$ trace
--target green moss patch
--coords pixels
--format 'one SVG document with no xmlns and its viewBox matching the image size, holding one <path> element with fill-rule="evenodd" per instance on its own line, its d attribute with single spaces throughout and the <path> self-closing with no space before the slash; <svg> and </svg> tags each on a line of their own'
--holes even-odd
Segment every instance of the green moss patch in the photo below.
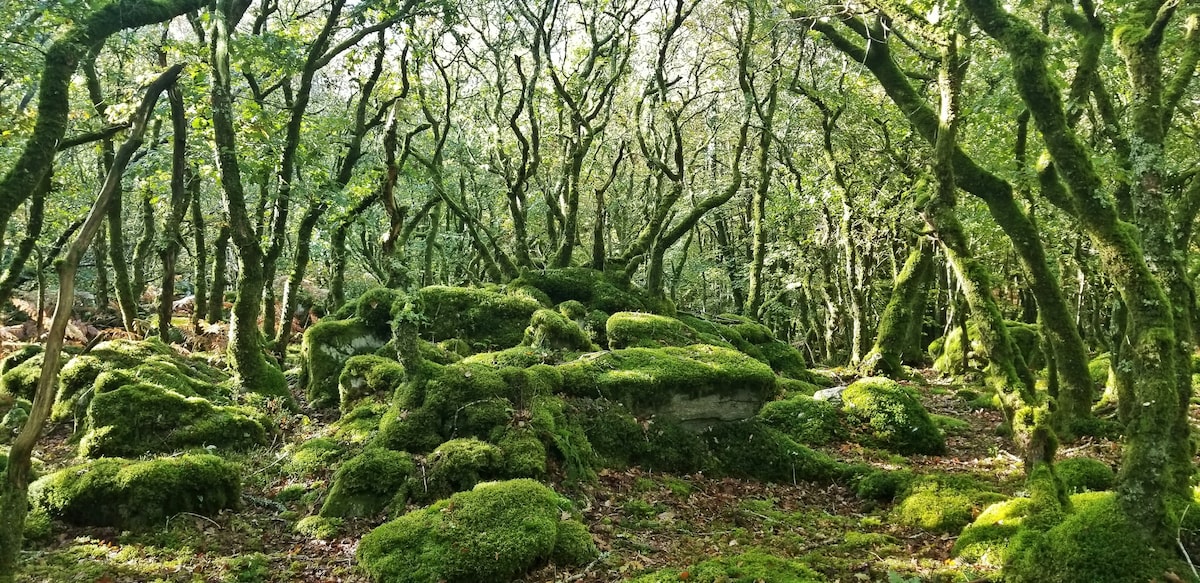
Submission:
<svg viewBox="0 0 1200 583">
<path fill-rule="evenodd" d="M 434 341 L 456 338 L 466 342 L 473 347 L 481 347 L 485 350 L 512 347 L 521 343 L 526 326 L 535 312 L 543 305 L 526 295 L 503 293 L 484 289 L 441 286 L 429 286 L 417 292 L 418 310 L 422 317 L 420 332 L 424 338 Z"/>
<path fill-rule="evenodd" d="M 893 513 L 897 522 L 939 533 L 957 533 L 967 525 L 988 505 L 1003 500 L 1005 496 L 992 491 L 977 481 L 968 477 L 943 474 L 916 477 L 907 487 Z"/>
<path fill-rule="evenodd" d="M 350 411 L 358 401 L 370 397 L 386 402 L 393 391 L 405 381 L 405 371 L 402 365 L 394 359 L 373 355 L 358 355 L 349 358 L 344 364 L 339 380 L 340 409 L 344 412 Z"/>
<path fill-rule="evenodd" d="M 187 512 L 211 516 L 225 509 L 238 508 L 241 496 L 240 476 L 236 467 L 216 456 L 204 454 L 195 454 L 138 462 L 120 459 L 101 459 L 64 469 L 44 477 L 30 486 L 30 498 L 33 505 L 45 510 L 52 517 L 77 525 L 112 526 L 123 528 L 144 528 L 162 526 L 163 522 L 178 513 Z"/>
<path fill-rule="evenodd" d="M 80 442 L 80 454 L 89 457 L 118 456 L 136 457 L 152 452 L 168 452 L 197 447 L 211 446 L 222 449 L 241 450 L 266 443 L 265 428 L 251 410 L 229 406 L 215 406 L 207 400 L 196 397 L 187 397 L 151 384 L 137 383 L 96 394 L 88 408 L 86 419 L 88 430 Z"/>
<path fill-rule="evenodd" d="M 346 455 L 346 448 L 336 440 L 328 437 L 318 437 L 289 448 L 284 452 L 289 456 L 283 467 L 287 474 L 298 477 L 307 477 L 315 475 L 331 467 Z"/>
<path fill-rule="evenodd" d="M 391 336 L 380 335 L 359 318 L 341 320 L 323 320 L 305 330 L 301 347 L 302 378 L 310 404 L 315 407 L 328 407 L 339 403 L 339 382 L 343 366 L 353 356 L 371 354 L 383 347 Z"/>
<path fill-rule="evenodd" d="M 591 341 L 588 334 L 574 321 L 555 311 L 547 309 L 542 309 L 535 312 L 531 318 L 529 327 L 525 331 L 523 343 L 536 349 L 558 351 L 570 351 L 585 352 L 598 350 L 597 346 Z"/>
<path fill-rule="evenodd" d="M 1101 491 L 1111 489 L 1115 482 L 1115 473 L 1108 464 L 1095 459 L 1082 457 L 1064 459 L 1055 463 L 1055 472 L 1069 493 L 1075 493 L 1087 491 Z"/>
<path fill-rule="evenodd" d="M 645 291 L 607 276 L 603 272 L 585 268 L 564 268 L 539 271 L 525 271 L 512 285 L 536 288 L 547 296 L 552 304 L 575 300 L 590 307 L 610 314 L 625 311 L 636 311 L 674 315 L 674 306 L 667 302 L 653 299 Z"/>
<path fill-rule="evenodd" d="M 376 448 L 369 448 L 342 464 L 335 475 L 333 484 L 319 514 L 326 518 L 340 518 L 372 516 L 390 506 L 402 508 L 407 499 L 407 487 L 410 476 L 414 475 L 415 466 L 409 454 Z"/>
<path fill-rule="evenodd" d="M 514 480 L 505 482 L 488 482 L 382 525 L 362 538 L 357 551 L 358 565 L 375 581 L 403 581 L 415 583 L 507 581 L 555 559 L 580 564 L 595 557 L 597 552 L 586 530 L 581 529 L 570 501 L 533 480 Z M 572 522 L 577 526 L 563 526 Z"/>
<path fill-rule="evenodd" d="M 669 346 L 687 346 L 701 342 L 699 334 L 688 325 L 675 318 L 653 314 L 636 312 L 618 312 L 610 316 L 606 323 L 605 329 L 609 347 L 614 350 L 631 347 L 658 348 Z"/>
<path fill-rule="evenodd" d="M 823 445 L 846 438 L 848 434 L 840 409 L 835 405 L 827 401 L 818 401 L 803 395 L 797 395 L 785 400 L 768 402 L 757 415 L 757 419 L 765 425 L 780 431 L 797 442 L 808 445 Z"/>
<path fill-rule="evenodd" d="M 684 569 L 665 569 L 633 579 L 634 583 L 675 583 L 681 581 L 689 581 L 697 583 L 756 583 L 761 582 L 784 583 L 821 583 L 826 580 L 803 563 L 780 557 L 774 556 L 763 550 L 754 549 L 739 555 L 711 559 Z"/>
<path fill-rule="evenodd" d="M 717 425 L 703 434 L 709 449 L 717 460 L 722 474 L 737 477 L 745 477 L 777 483 L 794 483 L 798 481 L 831 482 L 842 474 L 841 465 L 828 455 L 799 444 L 783 433 L 751 419 L 750 421 Z"/>
<path fill-rule="evenodd" d="M 859 423 L 866 441 L 870 444 L 904 454 L 918 453 L 940 454 L 945 452 L 944 438 L 925 409 L 915 397 L 894 381 L 880 377 L 868 377 L 853 383 L 842 392 L 843 409 L 849 418 Z"/>
</svg>

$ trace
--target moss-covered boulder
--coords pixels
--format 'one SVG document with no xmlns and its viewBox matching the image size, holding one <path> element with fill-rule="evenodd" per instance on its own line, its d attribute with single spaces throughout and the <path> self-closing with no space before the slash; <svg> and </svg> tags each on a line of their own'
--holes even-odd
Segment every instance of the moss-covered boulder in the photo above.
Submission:
<svg viewBox="0 0 1200 583">
<path fill-rule="evenodd" d="M 614 350 L 628 347 L 660 348 L 668 346 L 683 347 L 701 342 L 699 334 L 688 325 L 673 317 L 637 312 L 618 312 L 610 316 L 606 323 L 605 329 L 609 347 Z"/>
<path fill-rule="evenodd" d="M 898 523 L 921 528 L 933 532 L 947 534 L 957 533 L 970 523 L 983 509 L 1006 498 L 970 477 L 945 474 L 934 474 L 915 478 L 901 495 L 893 513 Z"/>
<path fill-rule="evenodd" d="M 574 321 L 556 311 L 547 309 L 540 309 L 534 313 L 525 332 L 523 343 L 535 349 L 544 350 L 586 352 L 598 350 L 598 346 L 593 343 L 586 332 Z"/>
<path fill-rule="evenodd" d="M 287 474 L 297 477 L 309 477 L 332 467 L 346 455 L 347 448 L 335 439 L 324 437 L 317 437 L 285 449 L 288 459 L 282 467 Z"/>
<path fill-rule="evenodd" d="M 113 526 L 126 529 L 162 527 L 165 520 L 184 511 L 213 517 L 223 509 L 237 509 L 241 498 L 240 476 L 236 466 L 214 455 L 191 454 L 139 462 L 122 459 L 103 458 L 67 468 L 46 476 L 33 483 L 30 488 L 30 499 L 33 506 L 43 509 L 52 517 L 77 525 L 100 526 Z"/>
<path fill-rule="evenodd" d="M 311 405 L 317 407 L 329 407 L 339 403 L 339 381 L 345 363 L 353 356 L 375 353 L 389 341 L 391 335 L 381 335 L 357 317 L 343 320 L 323 320 L 308 328 L 304 333 L 301 349 L 302 381 Z"/>
<path fill-rule="evenodd" d="M 361 453 L 343 463 L 338 469 L 327 497 L 319 512 L 320 516 L 328 518 L 340 518 L 372 516 L 389 507 L 403 508 L 408 496 L 408 484 L 411 476 L 415 475 L 415 464 L 407 453 L 375 448 L 368 448 Z"/>
<path fill-rule="evenodd" d="M 435 342 L 452 338 L 463 340 L 473 347 L 479 347 L 485 350 L 513 347 L 522 342 L 525 328 L 535 312 L 543 307 L 539 302 L 524 294 L 503 292 L 485 289 L 442 286 L 431 286 L 420 289 L 417 295 L 417 309 L 421 316 L 420 334 L 426 339 Z"/>
<path fill-rule="evenodd" d="M 1111 489 L 1115 482 L 1115 473 L 1107 463 L 1092 458 L 1080 457 L 1062 459 L 1055 464 L 1055 472 L 1069 493 L 1075 493 L 1089 491 L 1101 491 Z"/>
<path fill-rule="evenodd" d="M 558 366 L 563 376 L 563 391 L 570 395 L 584 397 L 602 397 L 624 403 L 639 415 L 657 415 L 671 417 L 698 431 L 716 423 L 746 419 L 754 416 L 762 406 L 777 393 L 775 375 L 768 366 L 738 351 L 707 345 L 658 349 L 629 348 L 586 357 Z"/>
<path fill-rule="evenodd" d="M 945 452 L 944 438 L 919 400 L 903 387 L 894 381 L 880 377 L 868 377 L 854 382 L 842 392 L 843 410 L 849 418 L 857 423 L 865 440 L 873 445 L 904 454 L 920 453 L 929 454 L 940 454 Z"/>
<path fill-rule="evenodd" d="M 1002 567 L 1008 558 L 1008 546 L 1011 539 L 1017 534 L 1023 521 L 1029 513 L 1031 505 L 1029 498 L 1018 497 L 992 504 L 982 511 L 974 521 L 964 529 L 956 540 L 951 554 L 963 561 L 990 567 Z"/>
<path fill-rule="evenodd" d="M 32 403 L 27 399 L 15 397 L 9 394 L 0 394 L 0 444 L 9 443 L 20 431 L 28 418 L 32 408 Z"/>
<path fill-rule="evenodd" d="M 425 460 L 427 468 L 423 475 L 422 488 L 413 494 L 426 500 L 445 497 L 457 492 L 468 490 L 481 482 L 494 480 L 501 477 L 504 454 L 498 446 L 473 438 L 463 438 L 448 441 L 437 447 Z M 545 460 L 545 450 L 543 449 L 543 464 Z"/>
<path fill-rule="evenodd" d="M 43 363 L 42 350 L 40 345 L 33 344 L 24 346 L 11 354 L 0 360 L 0 396 L 5 394 L 26 399 L 32 399 L 34 394 Z"/>
<path fill-rule="evenodd" d="M 765 550 L 753 549 L 738 555 L 711 559 L 683 569 L 672 568 L 660 570 L 634 579 L 633 583 L 676 583 L 680 581 L 687 581 L 697 583 L 755 583 L 759 582 L 784 583 L 823 583 L 825 579 L 804 564 L 800 562 L 772 555 Z"/>
<path fill-rule="evenodd" d="M 808 445 L 823 445 L 846 438 L 849 435 L 839 407 L 828 401 L 818 401 L 800 393 L 785 400 L 773 401 L 766 404 L 757 415 L 757 419 L 765 425 L 780 431 L 797 442 Z"/>
<path fill-rule="evenodd" d="M 779 483 L 793 483 L 797 481 L 831 482 L 842 475 L 842 466 L 828 455 L 799 444 L 783 433 L 754 420 L 716 425 L 702 435 L 719 465 L 719 474 Z"/>
<path fill-rule="evenodd" d="M 89 457 L 113 456 L 135 457 L 154 452 L 169 452 L 192 448 L 210 446 L 221 449 L 242 450 L 266 443 L 264 425 L 257 419 L 254 411 L 235 406 L 214 406 L 208 399 L 190 397 L 147 383 L 135 383 L 98 393 L 92 400 L 86 415 L 87 430 L 80 443 L 80 454 Z"/>
<path fill-rule="evenodd" d="M 447 583 L 471 583 L 483 581 L 510 581 L 524 573 L 552 561 L 563 566 L 582 564 L 596 556 L 597 551 L 586 530 L 580 523 L 570 501 L 536 481 L 524 480 L 480 483 L 473 490 L 456 494 L 427 508 L 412 512 L 379 527 L 362 538 L 357 551 L 358 565 L 376 582 Z"/>
<path fill-rule="evenodd" d="M 405 369 L 397 360 L 375 355 L 359 355 L 348 358 L 343 368 L 339 380 L 340 410 L 348 413 L 360 400 L 370 397 L 386 402 L 390 397 L 392 392 L 405 381 Z"/>
<path fill-rule="evenodd" d="M 590 307 L 610 314 L 625 311 L 653 312 L 668 315 L 674 315 L 674 306 L 668 301 L 655 299 L 643 290 L 593 269 L 573 267 L 540 271 L 525 271 L 512 285 L 536 288 L 547 296 L 553 304 L 574 300 Z"/>
</svg>

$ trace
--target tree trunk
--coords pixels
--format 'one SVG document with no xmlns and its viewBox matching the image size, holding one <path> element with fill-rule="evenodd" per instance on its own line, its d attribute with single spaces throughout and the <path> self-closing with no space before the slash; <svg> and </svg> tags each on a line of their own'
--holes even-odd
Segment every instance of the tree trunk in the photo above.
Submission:
<svg viewBox="0 0 1200 583">
<path fill-rule="evenodd" d="M 894 283 L 892 294 L 881 318 L 874 346 L 862 361 L 858 371 L 864 376 L 885 376 L 894 377 L 901 374 L 904 357 L 912 352 L 913 330 L 920 330 L 925 300 L 925 288 L 933 270 L 933 246 L 922 239 L 917 241 Z"/>
<path fill-rule="evenodd" d="M 194 308 L 191 319 L 192 331 L 198 331 L 200 320 L 206 320 L 210 318 L 208 307 L 208 261 L 209 255 L 207 246 L 206 227 L 203 211 L 201 207 L 201 192 L 199 180 L 191 180 L 190 185 L 191 202 L 190 207 L 193 236 L 194 286 Z"/>
<path fill-rule="evenodd" d="M 190 175 L 187 157 L 187 118 L 182 94 L 176 86 L 168 90 L 173 133 L 170 211 L 164 222 L 160 250 L 160 259 L 163 271 L 158 306 L 158 328 L 159 338 L 166 343 L 170 342 L 171 321 L 173 309 L 176 268 L 176 261 L 183 243 L 180 227 L 189 207 L 189 183 L 198 182 L 198 178 Z"/>
</svg>

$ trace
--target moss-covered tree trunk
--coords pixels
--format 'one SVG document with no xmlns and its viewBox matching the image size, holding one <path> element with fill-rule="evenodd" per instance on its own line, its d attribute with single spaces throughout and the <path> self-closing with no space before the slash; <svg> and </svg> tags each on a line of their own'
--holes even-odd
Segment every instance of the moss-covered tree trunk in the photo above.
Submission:
<svg viewBox="0 0 1200 583">
<path fill-rule="evenodd" d="M 183 243 L 180 227 L 189 207 L 189 183 L 199 179 L 190 175 L 187 157 L 187 119 L 182 93 L 176 86 L 168 91 L 168 99 L 170 104 L 173 135 L 172 142 L 172 163 L 170 207 L 169 213 L 164 222 L 159 251 L 162 270 L 158 308 L 158 335 L 163 342 L 170 342 L 171 321 L 172 317 L 177 259 Z"/>
<path fill-rule="evenodd" d="M 230 237 L 230 229 L 228 224 L 222 224 L 213 243 L 213 260 L 210 280 L 211 286 L 209 291 L 208 306 L 206 310 L 209 322 L 219 322 L 225 318 L 225 297 L 228 287 L 228 260 Z"/>
<path fill-rule="evenodd" d="M 905 356 L 912 351 L 914 329 L 919 330 L 923 315 L 925 300 L 925 288 L 933 272 L 933 246 L 922 238 L 914 245 L 902 269 L 894 281 L 892 294 L 881 317 L 874 345 L 864 358 L 858 370 L 865 376 L 885 376 L 894 377 L 900 374 Z"/>
<path fill-rule="evenodd" d="M 1108 192 L 1089 152 L 1068 121 L 1060 91 L 1046 63 L 1051 45 L 1031 24 L 1007 12 L 995 0 L 966 0 L 966 5 L 981 28 L 1002 45 L 1012 58 L 1015 84 L 1030 112 L 1085 231 L 1098 251 L 1104 269 L 1114 283 L 1127 310 L 1125 341 L 1128 345 L 1126 364 L 1133 375 L 1133 406 L 1126 426 L 1124 456 L 1118 479 L 1118 497 L 1123 511 L 1166 546 L 1177 536 L 1167 507 L 1170 497 L 1191 498 L 1192 448 L 1186 414 L 1191 391 L 1190 380 L 1190 312 L 1193 306 L 1177 306 L 1181 275 L 1172 238 L 1171 220 L 1162 191 L 1163 145 L 1169 112 L 1164 106 L 1160 46 L 1176 5 L 1150 1 L 1132 3 L 1124 13 L 1113 42 L 1124 59 L 1133 94 L 1129 127 L 1123 128 L 1134 146 L 1131 151 L 1133 214 L 1124 221 Z"/>
<path fill-rule="evenodd" d="M 142 144 L 148 119 L 160 94 L 178 78 L 184 66 L 176 65 L 159 76 L 149 87 L 143 100 L 135 113 L 130 135 L 114 156 L 110 169 L 82 227 L 69 247 L 65 258 L 58 263 L 59 288 L 56 308 L 44 348 L 44 359 L 29 416 L 10 449 L 4 480 L 0 484 L 0 581 L 13 581 L 19 565 L 18 561 L 28 503 L 27 493 L 32 471 L 32 452 L 53 407 L 65 332 L 73 311 L 75 278 L 79 263 L 101 225 L 112 197 L 119 188 L 122 176 L 133 154 Z"/>
<path fill-rule="evenodd" d="M 208 299 L 209 295 L 208 278 L 208 264 L 209 254 L 206 230 L 206 223 L 201 203 L 202 193 L 199 180 L 192 180 L 189 185 L 190 197 L 190 209 L 193 243 L 192 255 L 194 264 L 193 280 L 194 290 L 194 307 L 191 317 L 191 325 L 194 331 L 198 331 L 199 321 L 208 319 Z M 191 174 L 195 175 L 197 169 L 193 169 Z"/>
</svg>

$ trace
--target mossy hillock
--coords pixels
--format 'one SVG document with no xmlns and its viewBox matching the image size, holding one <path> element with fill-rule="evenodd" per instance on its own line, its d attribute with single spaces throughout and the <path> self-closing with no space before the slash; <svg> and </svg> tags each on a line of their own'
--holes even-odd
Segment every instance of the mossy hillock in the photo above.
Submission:
<svg viewBox="0 0 1200 583">
<path fill-rule="evenodd" d="M 528 295 L 519 293 L 507 293 L 499 289 L 466 288 L 445 286 L 430 286 L 420 289 L 416 294 L 416 309 L 421 317 L 419 332 L 424 339 L 436 342 L 452 338 L 464 341 L 474 349 L 488 350 L 513 347 L 521 343 L 524 337 L 524 331 L 534 313 L 545 306 Z"/>
<path fill-rule="evenodd" d="M 625 311 L 646 312 L 670 315 L 675 313 L 674 305 L 668 300 L 656 299 L 642 289 L 600 271 L 581 267 L 525 271 L 510 286 L 534 288 L 545 295 L 553 305 L 572 300 L 609 314 Z"/>
<path fill-rule="evenodd" d="M 302 382 L 311 405 L 317 407 L 329 407 L 339 403 L 339 381 L 344 364 L 353 356 L 372 354 L 384 347 L 390 338 L 390 330 L 386 336 L 356 317 L 343 320 L 323 320 L 311 326 L 305 331 L 301 346 Z"/>
<path fill-rule="evenodd" d="M 963 326 L 954 327 L 947 334 L 932 341 L 928 348 L 929 357 L 933 360 L 933 369 L 947 376 L 960 376 L 983 370 L 987 363 L 982 344 L 977 340 L 980 336 L 976 322 L 969 320 L 966 326 L 967 341 L 964 346 Z M 1027 367 L 1033 370 L 1040 370 L 1046 363 L 1041 347 L 1040 333 L 1036 325 L 1012 321 L 1005 321 L 1006 328 Z"/>
<path fill-rule="evenodd" d="M 854 382 L 842 392 L 843 410 L 850 419 L 857 424 L 858 432 L 867 444 L 904 454 L 940 454 L 945 452 L 944 438 L 919 400 L 896 381 L 880 377 L 868 377 Z"/>
<path fill-rule="evenodd" d="M 241 483 L 238 467 L 214 455 L 204 454 L 189 454 L 145 461 L 110 458 L 97 459 L 44 476 L 30 486 L 30 499 L 33 507 L 42 509 L 54 518 L 78 525 L 97 526 L 112 526 L 129 529 L 160 528 L 167 519 L 184 512 L 212 516 L 223 510 L 239 508 L 241 498 Z"/>
<path fill-rule="evenodd" d="M 363 399 L 370 398 L 384 402 L 390 400 L 391 393 L 403 383 L 406 377 L 404 367 L 397 360 L 371 354 L 354 356 L 346 360 L 339 377 L 339 408 L 343 413 L 348 412 Z"/>
<path fill-rule="evenodd" d="M 408 482 L 417 469 L 411 457 L 406 453 L 376 448 L 367 448 L 363 452 L 341 464 L 336 472 L 332 486 L 318 514 L 327 518 L 343 518 L 372 516 L 389 507 L 403 508 L 408 498 Z"/>
<path fill-rule="evenodd" d="M 828 401 L 819 401 L 803 394 L 797 394 L 786 399 L 768 402 L 757 414 L 757 419 L 765 425 L 780 431 L 792 439 L 802 444 L 819 446 L 846 439 L 849 435 L 846 421 L 838 407 Z"/>
<path fill-rule="evenodd" d="M 405 581 L 415 583 L 469 583 L 483 581 L 509 581 L 535 568 L 556 560 L 565 567 L 583 564 L 595 557 L 598 552 L 572 503 L 546 486 L 532 480 L 523 479 L 500 482 L 486 482 L 380 526 L 362 538 L 356 553 L 359 566 L 375 582 Z"/>
<path fill-rule="evenodd" d="M 932 474 L 916 477 L 909 481 L 903 492 L 897 496 L 897 504 L 893 511 L 894 518 L 898 523 L 921 528 L 927 531 L 944 534 L 957 534 L 987 507 L 1006 498 L 979 481 L 968 476 L 945 474 Z"/>
</svg>

